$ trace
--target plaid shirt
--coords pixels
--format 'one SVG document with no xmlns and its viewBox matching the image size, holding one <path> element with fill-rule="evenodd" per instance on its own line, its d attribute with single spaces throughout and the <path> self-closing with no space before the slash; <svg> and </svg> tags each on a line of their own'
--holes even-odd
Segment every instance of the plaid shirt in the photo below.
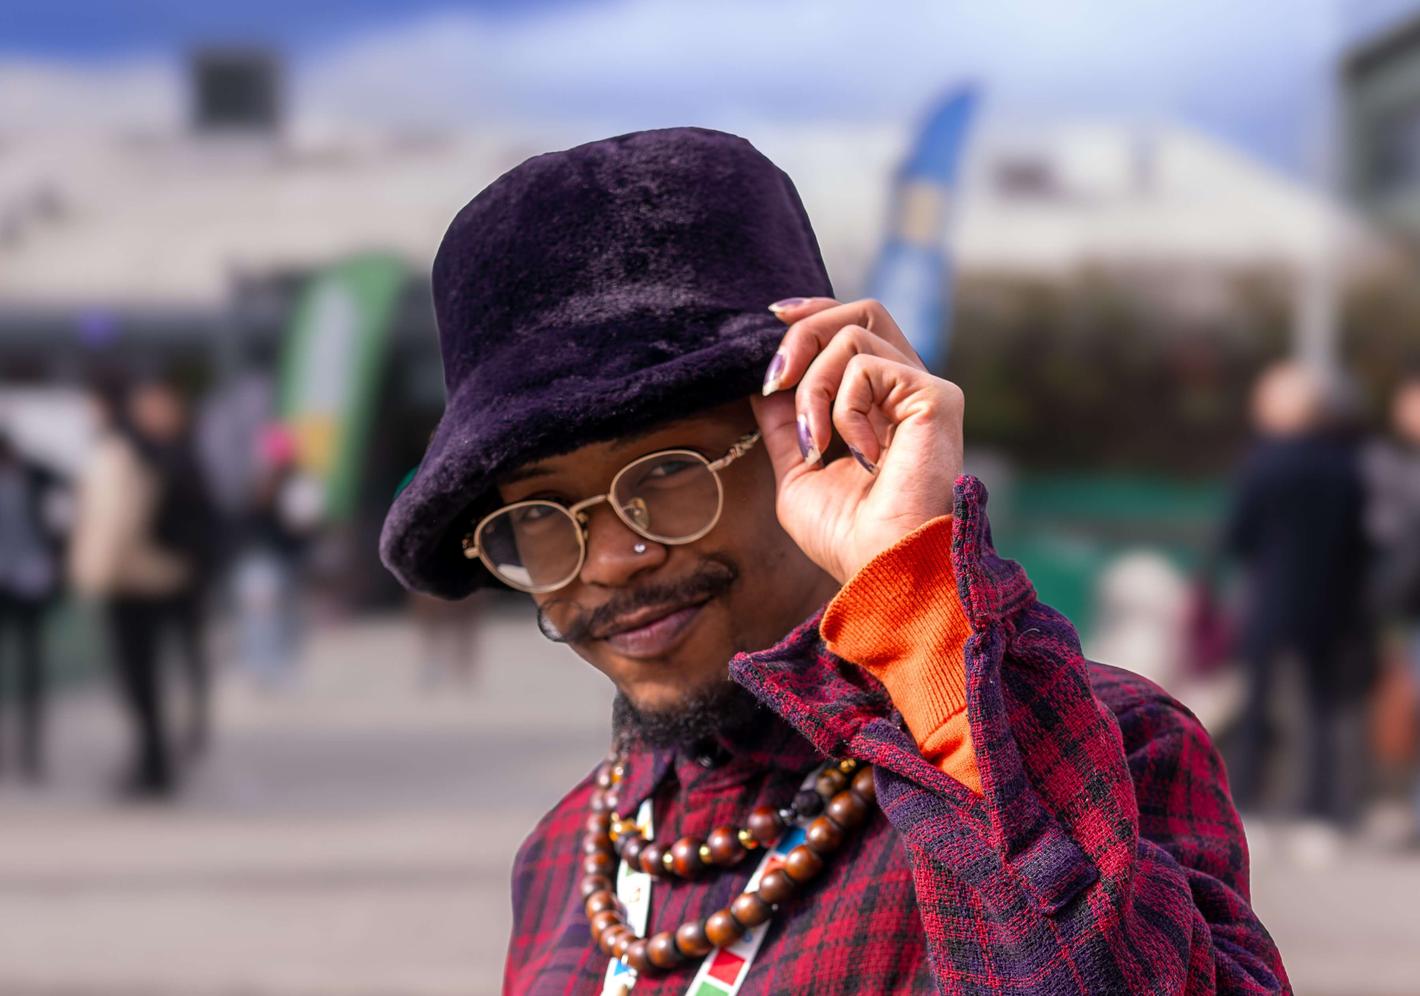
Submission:
<svg viewBox="0 0 1420 996">
<path fill-rule="evenodd" d="M 960 598 L 973 624 L 966 648 L 968 714 L 984 792 L 976 796 L 923 758 L 878 681 L 824 649 L 815 614 L 771 649 L 734 657 L 730 673 L 776 714 L 747 740 L 715 744 L 703 752 L 633 749 L 619 793 L 624 813 L 653 796 L 658 839 L 704 835 L 720 823 L 738 824 L 756 804 L 787 805 L 804 774 L 825 757 L 854 757 L 874 765 L 880 812 L 833 857 L 805 893 L 781 905 L 744 985 L 744 993 L 1265 993 L 1290 991 L 1278 950 L 1250 907 L 1246 844 L 1218 755 L 1197 719 L 1158 687 L 1125 671 L 1085 661 L 1070 623 L 1038 601 L 1020 566 L 997 556 L 991 546 L 983 485 L 967 475 L 956 482 L 952 558 Z M 538 824 L 517 855 L 513 876 L 514 928 L 506 967 L 505 993 L 598 994 L 607 960 L 592 943 L 578 891 L 581 834 L 593 785 L 590 774 Z M 699 881 L 655 880 L 648 934 L 721 909 L 743 888 L 754 861 Z M 694 968 L 688 966 L 639 980 L 637 995 L 684 993 Z"/>
</svg>

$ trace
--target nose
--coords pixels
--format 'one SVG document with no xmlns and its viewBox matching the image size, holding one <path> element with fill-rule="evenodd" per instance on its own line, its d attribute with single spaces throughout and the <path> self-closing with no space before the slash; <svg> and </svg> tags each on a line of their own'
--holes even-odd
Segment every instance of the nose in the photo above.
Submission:
<svg viewBox="0 0 1420 996">
<path fill-rule="evenodd" d="M 617 516 L 608 503 L 604 502 L 585 510 L 587 554 L 578 578 L 582 583 L 604 587 L 623 587 L 643 572 L 655 569 L 664 563 L 668 554 L 666 546 L 643 538 L 628 527 Z M 644 545 L 644 552 L 638 554 L 634 550 L 638 544 Z"/>
</svg>

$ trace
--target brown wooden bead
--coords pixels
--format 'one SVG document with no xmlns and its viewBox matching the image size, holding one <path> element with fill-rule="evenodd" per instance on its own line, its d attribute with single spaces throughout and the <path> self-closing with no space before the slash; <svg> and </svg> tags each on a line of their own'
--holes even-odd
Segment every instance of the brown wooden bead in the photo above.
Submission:
<svg viewBox="0 0 1420 996">
<path fill-rule="evenodd" d="M 831 797 L 848 785 L 848 777 L 834 767 L 824 771 L 819 777 L 816 783 L 817 790 L 822 797 Z"/>
<path fill-rule="evenodd" d="M 614 790 L 607 790 L 603 796 L 608 812 L 620 812 L 619 797 Z"/>
<path fill-rule="evenodd" d="M 666 852 L 665 846 L 653 841 L 647 843 L 643 849 L 640 858 L 642 870 L 646 873 L 655 876 L 664 875 L 663 856 Z"/>
<path fill-rule="evenodd" d="M 597 939 L 597 946 L 606 956 L 613 956 L 615 947 L 615 940 L 618 935 L 619 925 L 613 925 L 601 933 Z"/>
<path fill-rule="evenodd" d="M 617 860 L 608 852 L 598 852 L 584 856 L 582 867 L 585 875 L 597 875 L 610 876 L 615 870 Z"/>
<path fill-rule="evenodd" d="M 613 945 L 611 955 L 619 959 L 624 958 L 629 945 L 635 941 L 636 935 L 629 928 L 625 928 L 614 935 Z"/>
<path fill-rule="evenodd" d="M 648 942 L 644 939 L 637 939 L 627 946 L 624 959 L 628 965 L 639 973 L 649 971 L 651 967 L 648 954 Z"/>
<path fill-rule="evenodd" d="M 593 792 L 590 798 L 590 808 L 593 812 L 611 814 L 612 808 L 607 800 L 605 791 L 598 790 Z"/>
<path fill-rule="evenodd" d="M 609 812 L 596 812 L 589 814 L 585 822 L 584 829 L 590 833 L 607 834 L 611 826 L 611 817 Z"/>
<path fill-rule="evenodd" d="M 734 918 L 729 909 L 721 909 L 712 914 L 705 922 L 705 931 L 708 938 L 713 945 L 718 948 L 727 946 L 735 942 L 744 932 L 744 927 Z"/>
<path fill-rule="evenodd" d="M 677 948 L 687 957 L 702 957 L 710 952 L 714 948 L 706 934 L 705 920 L 696 920 L 684 923 L 675 933 Z"/>
<path fill-rule="evenodd" d="M 853 792 L 870 804 L 874 803 L 876 799 L 876 792 L 873 771 L 871 767 L 866 767 L 855 773 L 851 787 Z"/>
<path fill-rule="evenodd" d="M 611 841 L 605 834 L 589 833 L 583 833 L 580 844 L 582 853 L 586 855 L 611 850 Z"/>
<path fill-rule="evenodd" d="M 592 937 L 597 940 L 605 930 L 623 922 L 619 912 L 612 910 L 604 910 L 592 916 L 589 921 Z"/>
<path fill-rule="evenodd" d="M 595 776 L 595 784 L 602 789 L 607 789 L 611 787 L 613 783 L 611 772 L 613 767 L 609 764 L 603 764 L 597 768 Z"/>
<path fill-rule="evenodd" d="M 580 884 L 580 894 L 584 899 L 596 892 L 613 889 L 613 883 L 609 877 L 598 875 L 588 875 L 583 877 Z"/>
<path fill-rule="evenodd" d="M 637 835 L 625 838 L 621 850 L 621 856 L 626 863 L 634 868 L 639 868 L 640 857 L 647 843 L 644 837 Z"/>
<path fill-rule="evenodd" d="M 727 867 L 737 864 L 747 852 L 739 842 L 734 827 L 722 826 L 713 829 L 706 839 L 712 861 L 717 865 Z"/>
<path fill-rule="evenodd" d="M 771 846 L 778 838 L 785 827 L 776 809 L 768 806 L 760 806 L 752 810 L 747 821 L 747 828 L 755 839 L 763 846 Z"/>
<path fill-rule="evenodd" d="M 795 890 L 795 883 L 786 873 L 783 868 L 777 868 L 764 875 L 760 881 L 758 893 L 763 900 L 772 904 L 781 903 L 791 898 Z"/>
<path fill-rule="evenodd" d="M 855 829 L 865 822 L 869 813 L 868 802 L 851 790 L 841 792 L 834 796 L 826 810 L 827 816 L 844 829 Z"/>
<path fill-rule="evenodd" d="M 803 884 L 813 879 L 823 868 L 822 858 L 805 845 L 801 844 L 793 848 L 786 857 L 784 869 L 789 876 L 797 884 Z"/>
<path fill-rule="evenodd" d="M 596 892 L 587 897 L 584 904 L 584 908 L 589 919 L 596 914 L 605 910 L 614 910 L 618 909 L 616 896 L 612 891 L 605 889 Z"/>
<path fill-rule="evenodd" d="M 809 826 L 806 831 L 805 837 L 807 845 L 817 854 L 821 856 L 830 854 L 838 849 L 843 844 L 845 837 L 843 829 L 837 824 L 826 816 L 819 816 Z"/>
<path fill-rule="evenodd" d="M 653 966 L 660 968 L 673 968 L 683 960 L 683 956 L 676 947 L 674 934 L 668 931 L 662 931 L 648 939 L 647 948 L 648 957 Z"/>
<path fill-rule="evenodd" d="M 773 914 L 773 908 L 758 895 L 754 893 L 743 893 L 731 903 L 730 911 L 736 920 L 747 928 L 752 928 L 766 922 Z"/>
<path fill-rule="evenodd" d="M 705 868 L 699 856 L 700 841 L 687 836 L 675 841 L 671 846 L 672 866 L 676 874 L 683 878 L 691 879 L 697 876 Z"/>
</svg>

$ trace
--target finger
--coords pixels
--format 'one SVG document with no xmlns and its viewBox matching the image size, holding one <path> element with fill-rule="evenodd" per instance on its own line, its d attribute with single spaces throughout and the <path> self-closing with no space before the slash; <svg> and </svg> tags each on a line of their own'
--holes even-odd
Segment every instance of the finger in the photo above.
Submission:
<svg viewBox="0 0 1420 996">
<path fill-rule="evenodd" d="M 910 359 L 883 339 L 861 326 L 850 325 L 838 331 L 812 360 L 794 391 L 796 412 L 811 445 L 810 451 L 804 458 L 809 462 L 816 462 L 818 454 L 827 450 L 832 434 L 832 407 L 846 368 L 855 355 L 874 355 L 910 366 Z M 848 443 L 861 451 L 856 442 L 845 438 Z"/>
<path fill-rule="evenodd" d="M 780 489 L 789 473 L 804 466 L 797 442 L 796 414 L 792 395 L 785 393 L 767 397 L 751 396 L 751 405 L 761 433 L 761 437 L 772 466 L 776 481 L 776 490 Z"/>
<path fill-rule="evenodd" d="M 791 297 L 767 306 L 769 310 L 788 325 L 811 314 L 840 305 L 836 299 L 829 297 Z"/>
<path fill-rule="evenodd" d="M 771 364 L 764 388 L 765 395 L 795 385 L 814 358 L 840 330 L 849 325 L 861 326 L 891 345 L 918 367 L 925 368 L 903 333 L 880 303 L 873 299 L 863 299 L 817 310 L 793 322 L 786 333 Z"/>
<path fill-rule="evenodd" d="M 939 467 L 959 467 L 961 456 L 961 426 L 964 402 L 958 386 L 914 367 L 879 356 L 861 353 L 849 359 L 832 410 L 833 425 L 845 442 L 857 448 L 869 462 L 882 467 L 887 449 L 880 430 L 884 421 L 891 427 L 891 444 L 903 443 L 918 454 L 915 460 L 929 462 Z M 919 474 L 929 469 L 924 464 L 911 470 Z"/>
</svg>

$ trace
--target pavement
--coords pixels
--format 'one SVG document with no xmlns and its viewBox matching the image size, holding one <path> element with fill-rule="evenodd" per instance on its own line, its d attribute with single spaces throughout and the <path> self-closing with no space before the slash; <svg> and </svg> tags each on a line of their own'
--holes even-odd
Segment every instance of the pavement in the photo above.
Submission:
<svg viewBox="0 0 1420 996">
<path fill-rule="evenodd" d="M 508 875 L 513 854 L 528 829 L 605 750 L 611 689 L 588 665 L 538 636 L 527 614 L 499 607 L 480 624 L 475 641 L 477 666 L 469 680 L 425 668 L 414 628 L 391 618 L 323 626 L 311 637 L 294 683 L 278 692 L 263 691 L 236 668 L 224 668 L 217 689 L 217 737 L 176 803 L 166 806 L 119 804 L 109 788 L 124 752 L 124 731 L 102 684 L 71 690 L 54 707 L 50 784 L 33 790 L 0 776 L 0 993 L 11 996 L 441 996 L 497 993 L 509 926 Z M 1420 995 L 1420 856 L 1395 856 L 1347 843 L 1325 861 L 1297 862 L 1285 845 L 1287 828 L 1267 828 L 1268 845 L 1254 859 L 1254 903 L 1280 945 L 1298 993 Z"/>
</svg>

